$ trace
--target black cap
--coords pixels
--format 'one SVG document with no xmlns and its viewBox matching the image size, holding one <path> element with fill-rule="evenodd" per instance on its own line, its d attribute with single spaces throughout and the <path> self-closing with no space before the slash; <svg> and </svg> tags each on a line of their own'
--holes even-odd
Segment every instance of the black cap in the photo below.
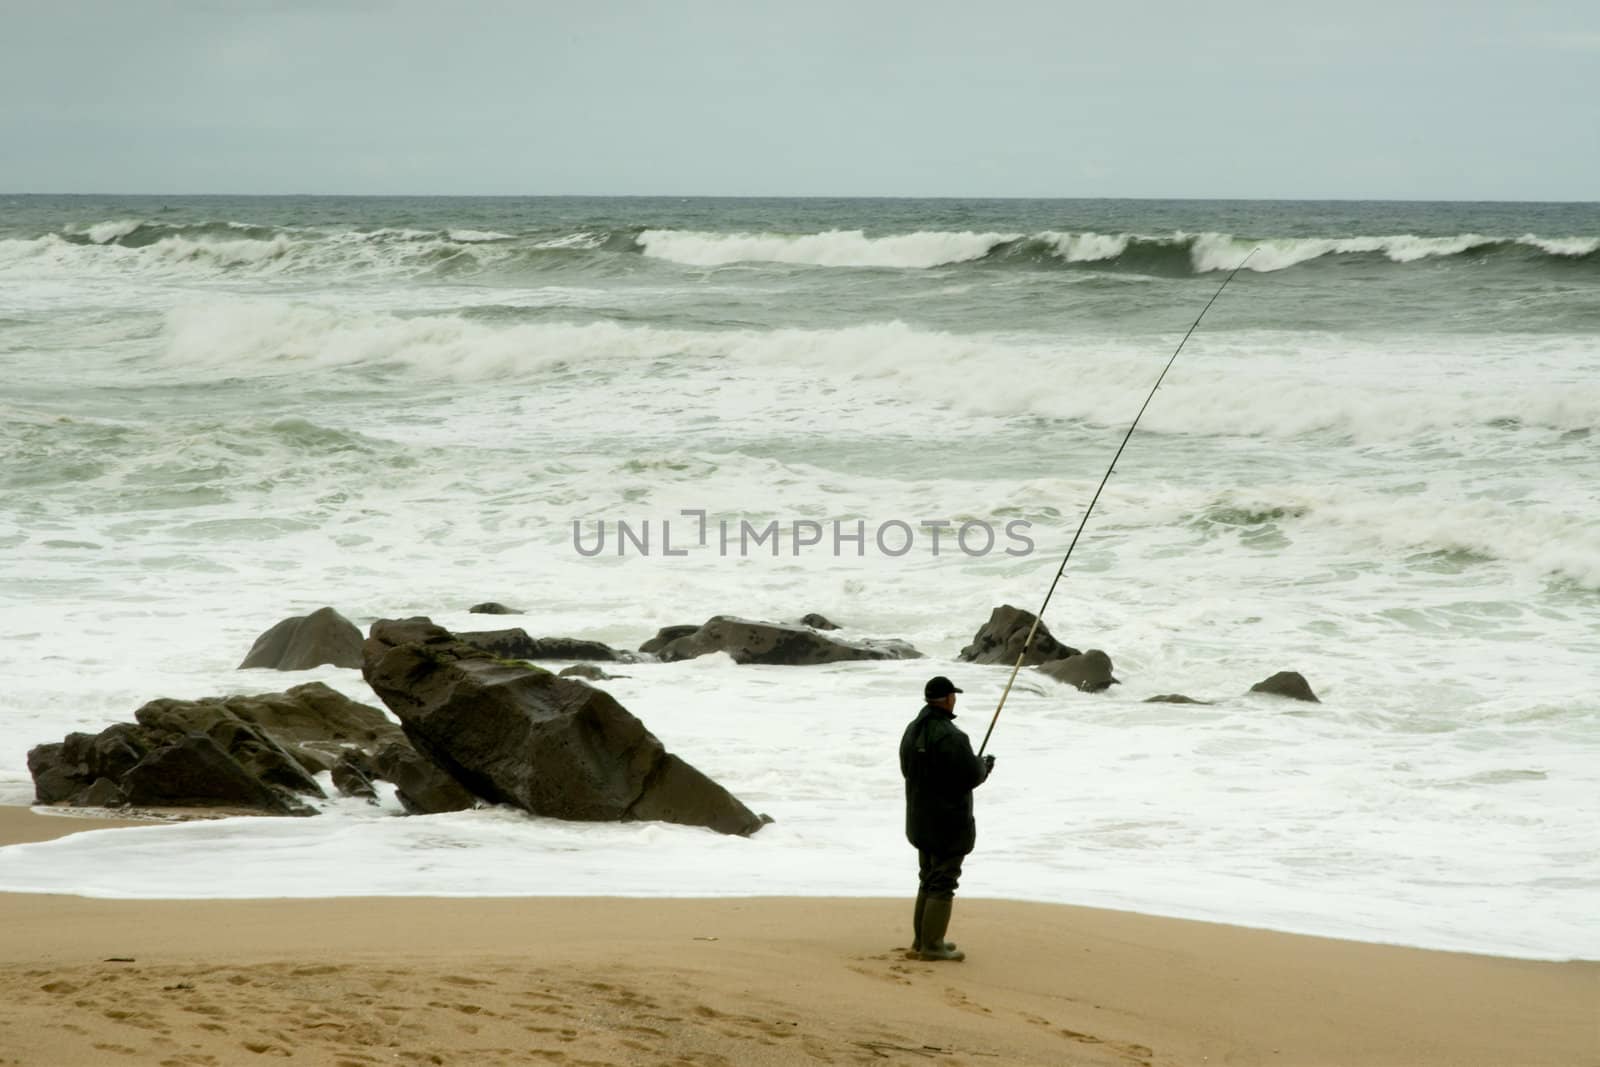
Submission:
<svg viewBox="0 0 1600 1067">
<path fill-rule="evenodd" d="M 935 676 L 926 683 L 924 689 L 924 695 L 926 700 L 930 701 L 942 698 L 953 693 L 961 693 L 965 691 L 955 686 L 946 676 Z"/>
</svg>

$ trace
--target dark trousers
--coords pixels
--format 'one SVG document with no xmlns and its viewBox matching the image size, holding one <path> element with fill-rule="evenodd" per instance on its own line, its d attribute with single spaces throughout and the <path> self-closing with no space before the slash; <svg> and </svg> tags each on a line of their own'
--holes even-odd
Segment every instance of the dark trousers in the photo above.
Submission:
<svg viewBox="0 0 1600 1067">
<path fill-rule="evenodd" d="M 961 854 L 951 855 L 940 855 L 919 849 L 919 893 L 935 898 L 952 899 L 957 888 L 965 856 Z"/>
</svg>

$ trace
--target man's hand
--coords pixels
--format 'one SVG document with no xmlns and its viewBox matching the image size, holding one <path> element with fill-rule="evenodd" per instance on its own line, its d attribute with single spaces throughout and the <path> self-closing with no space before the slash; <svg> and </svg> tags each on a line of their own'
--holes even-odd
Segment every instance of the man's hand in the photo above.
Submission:
<svg viewBox="0 0 1600 1067">
<path fill-rule="evenodd" d="M 991 754 L 987 754 L 982 757 L 985 770 L 985 779 L 991 774 L 995 763 L 995 756 Z"/>
</svg>

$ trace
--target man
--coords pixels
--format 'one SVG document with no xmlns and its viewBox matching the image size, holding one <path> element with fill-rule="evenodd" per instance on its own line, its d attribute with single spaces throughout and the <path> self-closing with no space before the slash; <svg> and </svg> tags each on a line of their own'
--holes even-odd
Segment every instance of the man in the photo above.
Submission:
<svg viewBox="0 0 1600 1067">
<path fill-rule="evenodd" d="M 965 955 L 944 939 L 964 858 L 976 844 L 971 791 L 987 779 L 995 760 L 991 754 L 979 759 L 974 753 L 967 735 L 953 723 L 956 694 L 964 692 L 942 675 L 928 680 L 924 690 L 926 704 L 905 731 L 899 748 L 900 764 L 906 785 L 906 834 L 919 856 L 919 891 L 915 902 L 913 951 L 925 960 L 963 960 Z"/>
</svg>

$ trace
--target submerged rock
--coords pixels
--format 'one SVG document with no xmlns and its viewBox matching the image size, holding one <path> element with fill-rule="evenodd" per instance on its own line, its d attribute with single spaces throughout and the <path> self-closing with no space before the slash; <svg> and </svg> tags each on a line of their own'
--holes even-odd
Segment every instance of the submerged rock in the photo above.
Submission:
<svg viewBox="0 0 1600 1067">
<path fill-rule="evenodd" d="M 529 665 L 505 662 L 475 648 L 424 618 L 375 622 L 365 648 L 364 678 L 397 716 L 417 752 L 441 768 L 475 796 L 547 816 L 577 820 L 654 819 L 709 827 L 724 833 L 750 834 L 764 822 L 713 780 L 667 751 L 642 722 L 604 691 Z"/>
<path fill-rule="evenodd" d="M 238 669 L 267 668 L 281 670 L 303 670 L 326 664 L 342 667 L 361 667 L 361 631 L 331 607 L 324 607 L 306 616 L 288 618 L 259 636 Z"/>
<path fill-rule="evenodd" d="M 1249 691 L 1281 696 L 1301 701 L 1321 703 L 1319 699 L 1312 690 L 1305 678 L 1297 672 L 1289 671 L 1281 671 L 1253 685 Z"/>
<path fill-rule="evenodd" d="M 1112 675 L 1112 663 L 1109 656 L 1101 650 L 1091 649 L 1080 654 L 1048 662 L 1040 666 L 1038 670 L 1057 681 L 1071 685 L 1084 692 L 1098 692 L 1120 682 Z"/>
<path fill-rule="evenodd" d="M 855 660 L 892 660 L 921 658 L 922 654 L 903 641 L 895 640 L 844 639 L 825 635 L 808 626 L 748 620 L 731 616 L 716 616 L 689 632 L 661 644 L 653 650 L 659 659 L 666 662 L 680 661 L 716 652 L 725 652 L 739 664 L 810 665 Z"/>
<path fill-rule="evenodd" d="M 498 658 L 533 661 L 538 660 L 575 660 L 621 662 L 633 662 L 638 658 L 632 653 L 615 649 L 600 642 L 564 637 L 533 638 L 520 628 L 493 631 L 472 631 L 455 634 L 456 639 Z"/>
<path fill-rule="evenodd" d="M 1213 702 L 1194 699 L 1182 694 L 1162 694 L 1146 698 L 1143 702 L 1148 703 L 1161 703 L 1203 705 L 1209 705 Z"/>
<path fill-rule="evenodd" d="M 1015 665 L 1036 617 L 1033 613 L 1008 605 L 993 608 L 990 619 L 979 628 L 970 644 L 962 649 L 958 656 L 960 660 L 973 663 Z M 1023 661 L 1024 665 L 1037 665 L 1078 655 L 1078 650 L 1065 645 L 1053 636 L 1046 625 L 1040 622 Z"/>
<path fill-rule="evenodd" d="M 679 639 L 693 634 L 700 628 L 698 624 L 684 624 L 664 627 L 659 629 L 656 635 L 640 645 L 638 652 L 653 655 L 659 653 L 662 648 Z"/>
<path fill-rule="evenodd" d="M 575 677 L 590 681 L 601 681 L 614 680 L 627 677 L 609 674 L 602 669 L 590 663 L 582 663 L 569 666 L 559 671 L 558 675 L 562 677 Z"/>
<path fill-rule="evenodd" d="M 520 609 L 511 608 L 497 602 L 485 602 L 473 606 L 468 609 L 469 613 L 500 615 L 519 615 L 525 613 Z"/>
</svg>

